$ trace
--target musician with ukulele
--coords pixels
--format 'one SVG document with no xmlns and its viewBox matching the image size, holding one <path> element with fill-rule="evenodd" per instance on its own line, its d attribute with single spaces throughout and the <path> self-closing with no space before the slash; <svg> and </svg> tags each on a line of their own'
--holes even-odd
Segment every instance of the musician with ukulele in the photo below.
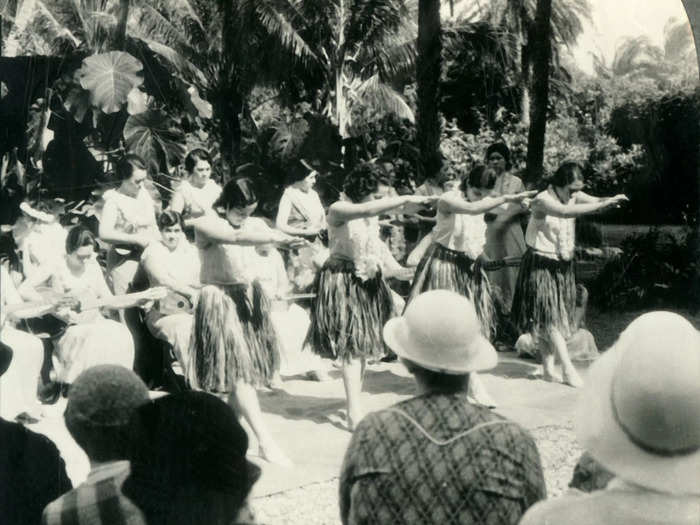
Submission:
<svg viewBox="0 0 700 525">
<path fill-rule="evenodd" d="M 153 336 L 172 345 L 174 354 L 182 367 L 187 363 L 187 355 L 192 327 L 192 312 L 200 287 L 200 261 L 198 249 L 185 238 L 182 216 L 177 212 L 167 209 L 158 217 L 158 226 L 161 233 L 161 240 L 148 246 L 141 256 L 141 265 L 151 286 L 163 286 L 169 289 L 168 296 L 154 304 L 149 310 L 146 316 L 146 325 Z"/>
<path fill-rule="evenodd" d="M 66 254 L 60 264 L 28 279 L 20 287 L 20 293 L 26 298 L 40 302 L 48 298 L 39 291 L 42 286 L 49 289 L 48 305 L 53 303 L 56 307 L 52 314 L 66 324 L 65 329 L 56 335 L 52 359 L 55 372 L 55 382 L 69 385 L 85 369 L 100 364 L 118 364 L 132 369 L 134 358 L 134 345 L 131 334 L 126 325 L 104 317 L 98 308 L 121 309 L 144 304 L 163 295 L 162 290 L 151 290 L 135 294 L 114 296 L 109 289 L 95 256 L 97 247 L 94 235 L 85 226 L 75 226 L 68 233 L 66 241 Z"/>
<path fill-rule="evenodd" d="M 156 222 L 156 206 L 149 193 L 143 186 L 147 176 L 146 165 L 138 155 L 128 154 L 116 165 L 115 174 L 120 183 L 116 189 L 110 190 L 103 195 L 104 205 L 100 218 L 99 235 L 100 239 L 113 245 L 107 256 L 107 269 L 114 294 L 125 294 L 136 272 L 142 252 L 151 242 L 157 242 L 160 238 Z"/>
</svg>

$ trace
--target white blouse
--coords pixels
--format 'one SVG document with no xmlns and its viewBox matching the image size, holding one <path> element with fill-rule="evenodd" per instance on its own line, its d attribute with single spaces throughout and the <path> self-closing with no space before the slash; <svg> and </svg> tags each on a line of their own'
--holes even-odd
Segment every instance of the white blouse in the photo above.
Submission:
<svg viewBox="0 0 700 525">
<path fill-rule="evenodd" d="M 465 253 L 470 259 L 475 259 L 482 254 L 486 241 L 486 233 L 487 225 L 484 219 L 484 214 L 446 213 L 439 211 L 436 217 L 437 221 L 432 233 L 433 241 L 449 249 Z M 454 190 L 443 195 L 461 198 L 461 192 Z"/>
<path fill-rule="evenodd" d="M 554 205 L 560 201 L 553 194 L 551 188 L 538 194 L 533 200 L 531 204 L 532 215 L 529 221 L 526 233 L 526 244 L 539 254 L 553 259 L 570 260 L 574 257 L 575 239 L 575 218 L 565 218 L 547 214 L 544 210 L 544 204 L 548 202 Z M 573 194 L 567 204 L 573 204 L 576 198 Z"/>
</svg>

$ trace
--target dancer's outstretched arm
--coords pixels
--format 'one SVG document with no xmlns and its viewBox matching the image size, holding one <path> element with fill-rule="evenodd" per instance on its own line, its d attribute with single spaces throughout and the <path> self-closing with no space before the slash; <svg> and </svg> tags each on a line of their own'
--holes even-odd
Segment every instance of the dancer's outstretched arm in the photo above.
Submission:
<svg viewBox="0 0 700 525">
<path fill-rule="evenodd" d="M 267 228 L 254 231 L 243 231 L 237 230 L 227 224 L 223 224 L 212 216 L 206 216 L 196 219 L 193 223 L 196 231 L 204 236 L 211 241 L 220 244 L 258 245 L 265 244 L 273 244 L 293 247 L 302 245 L 307 242 L 303 239 L 288 235 L 280 231 Z"/>
<path fill-rule="evenodd" d="M 373 217 L 406 204 L 428 204 L 437 199 L 434 197 L 430 197 L 410 195 L 409 196 L 387 197 L 366 202 L 358 203 L 354 203 L 346 201 L 338 201 L 329 207 L 329 221 L 339 224 L 355 219 Z"/>
<path fill-rule="evenodd" d="M 566 218 L 573 218 L 584 215 L 593 213 L 616 206 L 625 201 L 629 200 L 624 194 L 620 194 L 613 197 L 597 199 L 591 197 L 592 201 L 582 203 L 566 204 L 561 203 L 552 199 L 537 199 L 533 204 L 534 207 L 539 209 L 550 215 Z"/>
<path fill-rule="evenodd" d="M 448 194 L 442 196 L 439 201 L 438 205 L 438 209 L 444 213 L 467 214 L 481 214 L 501 205 L 513 202 L 520 202 L 536 194 L 536 191 L 527 191 L 515 194 L 507 194 L 496 197 L 487 197 L 475 202 L 470 202 L 463 198 Z"/>
</svg>

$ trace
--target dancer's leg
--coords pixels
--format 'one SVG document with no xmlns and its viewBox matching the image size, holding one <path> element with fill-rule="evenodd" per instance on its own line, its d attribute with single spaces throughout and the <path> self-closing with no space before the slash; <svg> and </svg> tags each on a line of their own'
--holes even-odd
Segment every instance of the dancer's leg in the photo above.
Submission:
<svg viewBox="0 0 700 525">
<path fill-rule="evenodd" d="M 342 375 L 346 394 L 347 404 L 348 424 L 350 431 L 354 430 L 362 417 L 362 410 L 360 406 L 360 398 L 362 387 L 362 377 L 365 365 L 363 359 L 352 359 L 348 362 L 344 362 L 342 366 Z"/>
<path fill-rule="evenodd" d="M 552 326 L 549 332 L 550 341 L 554 350 L 554 353 L 561 363 L 563 375 L 563 382 L 573 387 L 579 387 L 583 386 L 583 382 L 570 359 L 567 346 L 566 341 L 560 331 Z"/>
<path fill-rule="evenodd" d="M 260 449 L 261 456 L 269 462 L 279 464 L 283 466 L 293 466 L 291 460 L 287 457 L 274 440 L 263 420 L 256 390 L 250 385 L 242 381 L 238 381 L 234 391 L 229 394 L 229 402 L 248 423 L 258 440 Z"/>
</svg>

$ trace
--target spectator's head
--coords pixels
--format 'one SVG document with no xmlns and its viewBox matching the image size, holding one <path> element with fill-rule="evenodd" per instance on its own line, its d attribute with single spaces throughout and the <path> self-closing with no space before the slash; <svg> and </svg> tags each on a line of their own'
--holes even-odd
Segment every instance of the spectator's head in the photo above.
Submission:
<svg viewBox="0 0 700 525">
<path fill-rule="evenodd" d="M 347 176 L 344 182 L 343 189 L 344 193 L 350 201 L 356 203 L 365 202 L 386 196 L 389 190 L 387 174 L 383 167 L 379 164 L 368 162 L 362 162 L 356 166 L 352 170 Z"/>
<path fill-rule="evenodd" d="M 131 475 L 123 485 L 123 492 L 138 505 L 146 516 L 149 525 L 203 523 L 215 525 L 232 523 L 260 474 L 260 469 L 246 460 L 248 438 L 235 413 L 226 403 L 209 394 L 191 391 L 160 398 L 138 409 L 132 421 Z"/>
<path fill-rule="evenodd" d="M 101 462 L 113 460 L 126 459 L 129 441 L 129 421 L 137 407 L 147 402 L 149 398 L 147 388 L 143 382 L 132 370 L 116 365 L 98 365 L 88 369 L 79 375 L 69 389 L 67 406 L 64 415 L 66 426 L 77 443 L 86 453 L 91 460 Z"/>
<path fill-rule="evenodd" d="M 250 217 L 257 207 L 258 203 L 258 198 L 254 190 L 253 184 L 252 180 L 246 177 L 240 177 L 231 180 L 225 185 L 220 196 L 213 206 L 224 213 L 228 221 L 235 227 L 240 227 L 248 217 Z"/>
<path fill-rule="evenodd" d="M 487 148 L 485 158 L 487 165 L 493 169 L 496 173 L 497 176 L 512 168 L 511 159 L 511 153 L 507 145 L 502 142 L 498 142 L 491 145 Z"/>
<path fill-rule="evenodd" d="M 7 345 L 1 342 L 0 343 L 0 377 L 4 374 L 9 367 L 13 357 L 13 352 L 11 348 Z"/>
<path fill-rule="evenodd" d="M 115 177 L 121 184 L 120 188 L 129 195 L 136 196 L 143 187 L 144 182 L 147 177 L 147 168 L 146 164 L 142 158 L 135 154 L 127 154 L 117 162 L 115 169 Z"/>
<path fill-rule="evenodd" d="M 191 182 L 198 187 L 203 187 L 210 178 L 211 174 L 211 158 L 208 152 L 201 148 L 196 148 L 189 152 L 185 159 L 184 165 Z"/>
<path fill-rule="evenodd" d="M 383 333 L 385 342 L 403 361 L 421 386 L 427 390 L 453 391 L 466 390 L 469 373 L 492 368 L 497 364 L 497 356 L 493 347 L 484 336 L 474 307 L 471 301 L 462 295 L 446 290 L 433 290 L 421 294 L 411 301 L 402 316 L 391 319 L 385 324 Z"/>
<path fill-rule="evenodd" d="M 94 258 L 98 248 L 94 234 L 86 227 L 82 225 L 77 225 L 70 229 L 67 234 L 65 243 L 66 253 L 69 261 L 75 268 L 82 268 L 87 263 Z"/>
<path fill-rule="evenodd" d="M 171 210 L 165 210 L 158 218 L 158 226 L 161 233 L 163 244 L 167 247 L 172 250 L 176 249 L 182 237 L 184 226 L 181 214 Z"/>
<path fill-rule="evenodd" d="M 563 188 L 567 188 L 571 191 L 578 191 L 584 188 L 584 184 L 583 171 L 581 165 L 576 162 L 568 161 L 561 164 L 560 166 L 551 178 L 551 183 L 554 187 Z"/>
<path fill-rule="evenodd" d="M 305 160 L 301 159 L 293 164 L 288 173 L 287 180 L 288 184 L 306 192 L 312 189 L 317 181 L 318 171 Z"/>
<path fill-rule="evenodd" d="M 489 194 L 495 185 L 496 174 L 494 170 L 489 167 L 482 165 L 477 165 L 463 178 L 460 184 L 460 189 L 470 201 L 477 201 Z"/>
<path fill-rule="evenodd" d="M 586 391 L 582 395 L 577 417 L 577 432 L 580 443 L 601 466 L 628 483 L 667 493 L 700 495 L 698 476 L 700 472 L 700 333 L 680 315 L 668 312 L 651 312 L 638 317 L 623 332 L 616 343 L 591 367 Z"/>
</svg>

